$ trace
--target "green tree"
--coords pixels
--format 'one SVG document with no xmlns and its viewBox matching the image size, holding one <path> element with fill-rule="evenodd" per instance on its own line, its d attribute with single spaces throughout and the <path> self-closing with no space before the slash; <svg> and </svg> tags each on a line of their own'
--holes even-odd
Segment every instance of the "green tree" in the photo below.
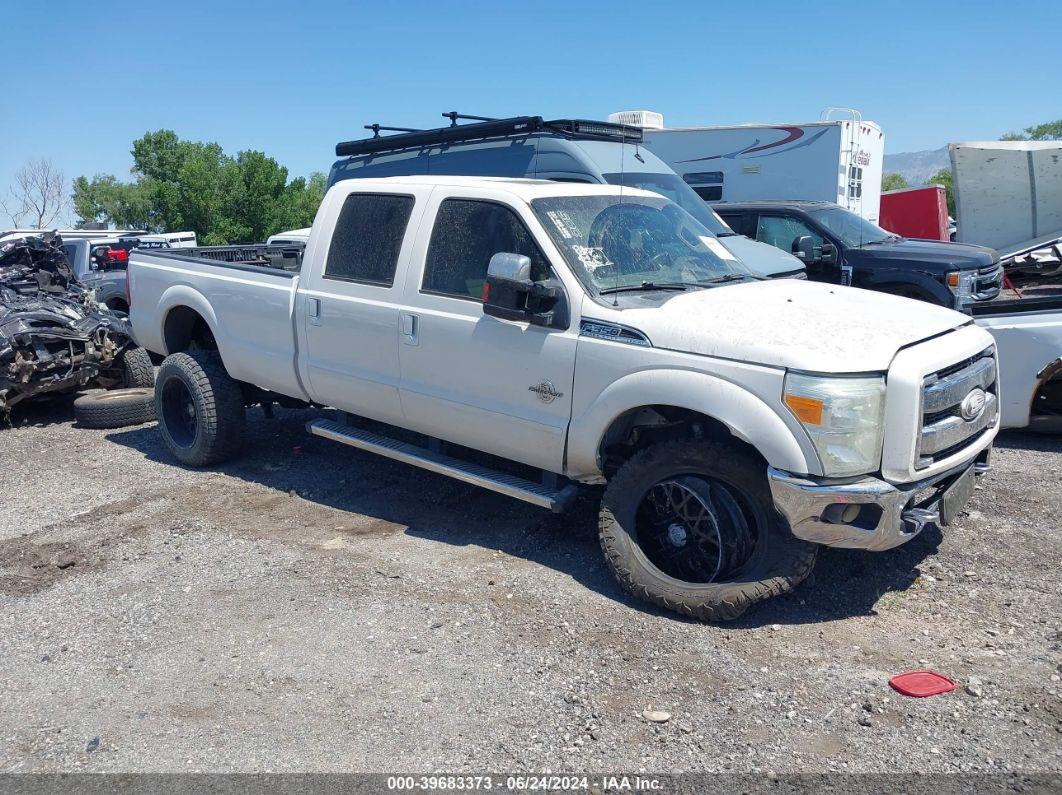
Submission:
<svg viewBox="0 0 1062 795">
<path fill-rule="evenodd" d="M 284 191 L 277 203 L 272 233 L 311 226 L 326 191 L 327 181 L 325 175 L 319 172 L 314 172 L 307 181 L 300 177 L 295 179 L 285 187 Z"/>
<path fill-rule="evenodd" d="M 1022 133 L 1010 132 L 1006 133 L 999 139 L 1005 141 L 1020 141 L 1024 140 L 1039 141 L 1047 141 L 1062 140 L 1062 119 L 1044 123 L 1025 128 Z"/>
<path fill-rule="evenodd" d="M 886 191 L 897 190 L 909 187 L 907 180 L 900 173 L 889 173 L 884 175 L 882 179 L 881 190 Z"/>
<path fill-rule="evenodd" d="M 956 213 L 954 200 L 953 177 L 951 167 L 940 170 L 926 182 L 927 185 L 940 185 L 945 188 L 947 205 L 949 214 L 955 219 Z"/>
<path fill-rule="evenodd" d="M 193 230 L 204 245 L 260 241 L 278 231 L 310 225 L 323 196 L 326 178 L 316 173 L 308 181 L 300 177 L 288 183 L 288 170 L 261 151 L 244 151 L 231 158 L 215 143 L 183 141 L 171 130 L 149 132 L 132 143 L 132 182 L 121 182 L 112 175 L 97 175 L 92 178 L 78 177 L 74 182 L 73 204 L 82 224 L 91 221 L 107 221 L 122 227 L 160 231 Z"/>
</svg>

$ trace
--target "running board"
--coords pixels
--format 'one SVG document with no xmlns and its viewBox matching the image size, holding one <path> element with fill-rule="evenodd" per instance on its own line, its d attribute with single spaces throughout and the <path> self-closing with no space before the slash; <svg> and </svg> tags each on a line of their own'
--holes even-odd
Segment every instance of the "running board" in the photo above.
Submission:
<svg viewBox="0 0 1062 795">
<path fill-rule="evenodd" d="M 409 464 L 558 512 L 564 511 L 577 494 L 577 487 L 570 484 L 559 490 L 516 476 L 464 461 L 436 452 L 327 419 L 317 419 L 307 423 L 306 429 L 309 433 Z"/>
</svg>

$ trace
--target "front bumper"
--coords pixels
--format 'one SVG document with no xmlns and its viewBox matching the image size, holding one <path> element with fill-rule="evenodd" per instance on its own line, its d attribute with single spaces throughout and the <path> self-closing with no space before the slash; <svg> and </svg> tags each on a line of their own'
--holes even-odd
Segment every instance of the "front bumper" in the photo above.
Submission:
<svg viewBox="0 0 1062 795">
<path fill-rule="evenodd" d="M 804 540 L 829 546 L 879 551 L 890 549 L 911 540 L 929 524 L 941 524 L 941 500 L 943 492 L 971 468 L 979 475 L 988 471 L 990 447 L 980 453 L 976 459 L 923 480 L 895 485 L 875 477 L 866 477 L 854 482 L 839 484 L 823 483 L 821 479 L 795 475 L 768 466 L 768 479 L 776 508 L 788 521 L 794 535 Z"/>
</svg>

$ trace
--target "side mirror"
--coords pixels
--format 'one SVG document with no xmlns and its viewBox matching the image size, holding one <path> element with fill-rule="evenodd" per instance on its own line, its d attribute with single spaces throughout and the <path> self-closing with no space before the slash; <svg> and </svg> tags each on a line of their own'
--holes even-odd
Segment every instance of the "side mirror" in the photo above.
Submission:
<svg viewBox="0 0 1062 795">
<path fill-rule="evenodd" d="M 92 270 L 104 270 L 106 267 L 109 247 L 105 246 L 97 246 L 91 250 L 90 257 L 90 266 Z"/>
<path fill-rule="evenodd" d="M 525 284 L 531 284 L 530 270 L 531 266 L 530 258 L 524 255 L 503 252 L 494 254 L 488 264 L 487 278 L 488 283 L 492 280 L 496 282 L 515 282 Z"/>
<path fill-rule="evenodd" d="M 554 309 L 558 299 L 558 289 L 531 280 L 531 263 L 528 256 L 502 252 L 494 254 L 489 263 L 482 295 L 484 313 L 501 319 L 526 322 L 544 326 L 554 325 Z"/>
<path fill-rule="evenodd" d="M 824 264 L 831 265 L 837 263 L 837 248 L 833 243 L 824 242 L 821 248 L 821 259 Z"/>
<path fill-rule="evenodd" d="M 806 265 L 814 263 L 822 259 L 822 248 L 816 250 L 812 237 L 807 235 L 797 237 L 793 242 L 792 249 L 793 254 Z"/>
</svg>

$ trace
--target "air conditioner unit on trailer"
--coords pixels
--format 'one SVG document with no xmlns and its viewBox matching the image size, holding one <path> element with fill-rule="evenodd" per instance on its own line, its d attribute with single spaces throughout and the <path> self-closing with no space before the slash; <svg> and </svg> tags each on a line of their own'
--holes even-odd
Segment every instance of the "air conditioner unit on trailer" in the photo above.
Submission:
<svg viewBox="0 0 1062 795">
<path fill-rule="evenodd" d="M 645 129 L 663 129 L 663 117 L 661 113 L 645 110 L 637 110 L 635 111 L 623 111 L 610 114 L 608 118 L 609 122 L 633 126 Z"/>
</svg>

